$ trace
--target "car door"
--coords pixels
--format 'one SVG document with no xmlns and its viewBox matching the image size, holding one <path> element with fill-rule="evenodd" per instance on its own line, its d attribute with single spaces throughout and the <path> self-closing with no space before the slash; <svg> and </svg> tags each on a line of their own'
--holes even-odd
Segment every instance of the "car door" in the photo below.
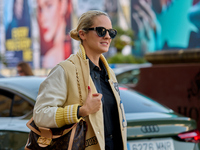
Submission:
<svg viewBox="0 0 200 150">
<path fill-rule="evenodd" d="M 0 117 L 21 117 L 29 114 L 32 113 L 33 108 L 33 104 L 30 103 L 25 97 L 25 96 L 19 94 L 14 91 L 9 91 L 4 89 L 0 89 Z"/>
<path fill-rule="evenodd" d="M 29 115 L 32 114 L 33 106 L 28 100 L 25 96 L 20 94 L 15 91 L 4 89 L 0 89 L 0 149 L 23 149 L 28 137 L 29 130 L 26 126 L 26 125 L 27 120 L 22 119 Z"/>
</svg>

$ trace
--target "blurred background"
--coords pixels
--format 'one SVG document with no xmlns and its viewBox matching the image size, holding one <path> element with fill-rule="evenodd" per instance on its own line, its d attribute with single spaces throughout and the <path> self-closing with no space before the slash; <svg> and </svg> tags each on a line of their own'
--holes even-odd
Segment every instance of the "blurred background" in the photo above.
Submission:
<svg viewBox="0 0 200 150">
<path fill-rule="evenodd" d="M 35 75 L 47 75 L 49 71 L 53 67 L 59 62 L 69 57 L 69 55 L 76 52 L 79 43 L 70 39 L 68 32 L 75 26 L 77 21 L 81 14 L 89 10 L 96 9 L 104 11 L 108 13 L 113 23 L 113 28 L 118 29 L 118 35 L 112 42 L 109 52 L 105 54 L 110 64 L 121 63 L 145 63 L 149 61 L 145 58 L 146 53 L 151 53 L 159 51 L 174 50 L 184 50 L 198 48 L 200 47 L 199 38 L 200 40 L 200 4 L 199 0 L 188 0 L 184 1 L 180 0 L 99 0 L 97 1 L 91 0 L 9 0 L 0 0 L 0 7 L 0 70 L 2 75 L 9 76 L 15 76 L 17 72 L 15 68 L 18 62 L 23 61 L 28 62 L 33 69 Z"/>
<path fill-rule="evenodd" d="M 142 93 L 158 101 L 179 113 L 192 118 L 196 120 L 200 129 L 200 106 L 199 102 L 200 98 L 200 6 L 200 0 L 103 0 L 10 0 L 0 0 L 0 75 L 4 77 L 9 77 L 18 76 L 20 70 L 15 69 L 19 62 L 24 61 L 30 65 L 35 76 L 46 76 L 53 67 L 58 63 L 68 58 L 72 54 L 77 52 L 79 43 L 69 37 L 70 30 L 74 28 L 81 14 L 89 10 L 97 9 L 107 12 L 111 19 L 113 24 L 113 28 L 117 29 L 118 34 L 111 44 L 109 51 L 104 54 L 110 65 L 114 69 L 118 82 Z"/>
<path fill-rule="evenodd" d="M 196 128 L 196 124 L 190 118 L 194 119 L 197 124 L 197 129 L 200 129 L 200 28 L 200 0 L 97 0 L 0 0 L 0 75 L 2 87 L 7 87 L 1 91 L 10 97 L 15 96 L 9 92 L 5 92 L 9 86 L 14 85 L 14 94 L 22 86 L 26 96 L 28 89 L 36 95 L 42 79 L 31 80 L 20 78 L 13 79 L 10 77 L 20 76 L 20 72 L 23 72 L 23 68 L 33 69 L 27 75 L 33 75 L 37 78 L 46 77 L 51 69 L 58 63 L 66 59 L 72 54 L 76 53 L 78 49 L 79 43 L 69 37 L 69 33 L 76 25 L 81 14 L 87 11 L 96 9 L 107 12 L 111 19 L 113 24 L 113 28 L 117 29 L 118 33 L 116 37 L 112 41 L 109 51 L 104 54 L 110 66 L 114 70 L 119 84 L 125 86 L 124 91 L 134 90 L 144 95 L 150 101 L 154 100 L 173 110 L 178 114 L 189 117 L 187 120 L 191 123 L 186 125 L 177 118 L 178 122 L 168 122 L 170 127 L 164 129 L 174 134 L 185 131 L 190 130 L 189 128 Z M 154 105 L 150 105 L 139 98 L 122 93 L 122 97 L 126 102 L 130 97 L 130 102 L 134 102 L 134 104 L 127 103 L 127 106 L 138 115 L 137 108 L 146 111 L 146 108 L 151 108 L 152 112 L 156 111 Z M 27 67 L 18 66 L 18 63 L 22 61 L 29 64 L 31 68 Z M 174 115 L 171 110 L 167 113 L 171 115 L 173 121 Z M 146 114 L 143 119 L 145 124 L 147 119 Z M 181 127 L 181 131 L 177 131 L 177 126 Z M 172 123 L 175 127 L 173 131 L 171 127 Z M 132 119 L 134 121 L 141 118 L 139 117 Z M 145 106 L 143 109 L 138 102 Z M 30 106 L 32 111 L 34 103 Z M 37 86 L 37 90 L 31 90 Z M 141 120 L 139 120 L 137 124 L 141 124 Z M 164 120 L 159 122 L 163 124 Z M 198 135 L 198 143 L 200 136 Z"/>
</svg>

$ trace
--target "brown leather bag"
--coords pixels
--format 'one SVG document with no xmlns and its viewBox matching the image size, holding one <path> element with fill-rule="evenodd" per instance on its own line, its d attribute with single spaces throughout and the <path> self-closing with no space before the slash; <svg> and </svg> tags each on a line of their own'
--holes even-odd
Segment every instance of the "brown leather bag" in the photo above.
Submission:
<svg viewBox="0 0 200 150">
<path fill-rule="evenodd" d="M 60 128 L 49 128 L 37 127 L 34 122 L 32 117 L 27 123 L 28 128 L 31 129 L 26 146 L 25 145 L 25 150 L 59 150 L 57 149 L 64 150 L 84 150 L 85 148 L 85 140 L 87 128 L 86 122 L 82 119 L 77 123 L 70 125 L 66 125 Z"/>
<path fill-rule="evenodd" d="M 66 125 L 60 128 L 49 128 L 37 127 L 34 122 L 32 117 L 27 123 L 28 128 L 31 130 L 29 134 L 28 140 L 26 146 L 25 145 L 25 150 L 74 150 L 84 150 L 85 148 L 86 135 L 87 127 L 86 121 L 82 119 L 77 123 L 70 125 Z M 79 90 L 80 102 L 81 106 L 83 105 L 83 101 L 80 86 L 78 71 L 76 67 L 76 65 L 75 67 L 76 71 L 77 85 Z M 73 61 L 69 60 L 69 61 L 75 65 L 74 63 Z"/>
</svg>

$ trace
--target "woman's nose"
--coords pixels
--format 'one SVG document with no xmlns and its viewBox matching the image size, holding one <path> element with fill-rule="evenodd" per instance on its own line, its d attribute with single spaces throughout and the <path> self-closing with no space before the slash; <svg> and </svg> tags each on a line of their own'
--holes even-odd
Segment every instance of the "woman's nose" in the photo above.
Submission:
<svg viewBox="0 0 200 150">
<path fill-rule="evenodd" d="M 106 36 L 105 34 L 104 38 L 110 38 L 111 39 L 110 35 L 109 34 L 108 29 L 106 32 Z"/>
</svg>

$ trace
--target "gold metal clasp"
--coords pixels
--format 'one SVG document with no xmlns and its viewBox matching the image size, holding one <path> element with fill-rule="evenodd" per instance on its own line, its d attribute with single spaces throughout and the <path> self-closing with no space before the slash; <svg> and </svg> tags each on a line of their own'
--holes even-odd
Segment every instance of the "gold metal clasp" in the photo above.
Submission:
<svg viewBox="0 0 200 150">
<path fill-rule="evenodd" d="M 49 145 L 51 144 L 52 139 L 50 138 L 43 137 L 39 137 L 37 141 L 38 144 Z"/>
</svg>

